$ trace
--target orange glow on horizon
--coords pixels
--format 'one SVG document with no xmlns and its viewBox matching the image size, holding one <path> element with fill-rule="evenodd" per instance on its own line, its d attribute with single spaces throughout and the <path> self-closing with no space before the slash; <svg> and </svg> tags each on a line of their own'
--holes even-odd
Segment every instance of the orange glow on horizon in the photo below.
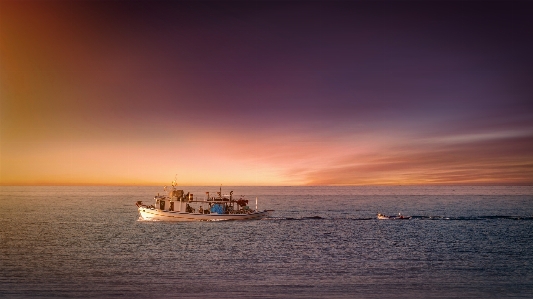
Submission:
<svg viewBox="0 0 533 299">
<path fill-rule="evenodd" d="M 159 185 L 172 179 L 176 174 L 181 185 L 199 186 L 234 185 L 455 185 L 528 185 L 532 183 L 533 172 L 528 162 L 529 154 L 518 155 L 512 158 L 496 156 L 503 148 L 496 142 L 486 146 L 495 148 L 484 153 L 475 148 L 453 147 L 447 150 L 436 150 L 433 146 L 423 149 L 421 145 L 416 145 L 407 152 L 405 148 L 401 151 L 390 149 L 383 152 L 368 147 L 372 140 L 364 140 L 365 150 L 356 152 L 357 145 L 345 140 L 283 142 L 276 144 L 273 139 L 267 138 L 246 144 L 244 136 L 240 143 L 237 139 L 212 141 L 212 139 L 183 142 L 162 142 L 148 145 L 141 140 L 118 143 L 95 143 L 35 142 L 3 144 L 1 185 Z"/>
</svg>

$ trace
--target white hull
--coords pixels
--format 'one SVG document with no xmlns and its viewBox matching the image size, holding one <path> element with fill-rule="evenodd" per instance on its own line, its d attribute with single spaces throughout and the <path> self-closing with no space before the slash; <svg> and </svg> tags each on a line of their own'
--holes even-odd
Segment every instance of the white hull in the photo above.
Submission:
<svg viewBox="0 0 533 299">
<path fill-rule="evenodd" d="M 404 216 L 400 214 L 397 216 L 389 216 L 382 214 L 377 214 L 377 219 L 382 220 L 407 220 L 413 218 L 410 216 Z"/>
<path fill-rule="evenodd" d="M 220 214 L 214 213 L 208 214 L 192 213 L 160 210 L 143 207 L 138 208 L 140 216 L 143 220 L 154 221 L 170 221 L 174 222 L 183 221 L 214 221 L 237 220 L 254 220 L 261 219 L 268 216 L 270 212 L 267 210 L 263 211 L 244 214 Z"/>
</svg>

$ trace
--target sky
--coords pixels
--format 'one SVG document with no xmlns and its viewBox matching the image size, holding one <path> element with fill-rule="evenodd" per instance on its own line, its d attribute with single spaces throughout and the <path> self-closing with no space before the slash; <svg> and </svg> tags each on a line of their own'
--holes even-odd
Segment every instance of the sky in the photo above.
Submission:
<svg viewBox="0 0 533 299">
<path fill-rule="evenodd" d="M 0 1 L 0 185 L 165 185 L 175 179 L 183 185 L 533 185 L 533 172 L 533 1 L 70 1 Z"/>
</svg>

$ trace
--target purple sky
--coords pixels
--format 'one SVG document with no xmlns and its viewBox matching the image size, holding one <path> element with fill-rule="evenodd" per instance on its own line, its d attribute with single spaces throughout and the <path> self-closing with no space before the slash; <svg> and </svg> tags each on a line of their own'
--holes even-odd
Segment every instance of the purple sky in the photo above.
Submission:
<svg viewBox="0 0 533 299">
<path fill-rule="evenodd" d="M 180 177 L 182 182 L 190 184 L 533 184 L 533 172 L 533 3 L 525 1 L 243 1 L 0 1 L 1 66 L 1 184 L 150 184 L 171 179 L 186 166 L 196 171 Z M 184 148 L 203 148 L 193 153 Z"/>
</svg>

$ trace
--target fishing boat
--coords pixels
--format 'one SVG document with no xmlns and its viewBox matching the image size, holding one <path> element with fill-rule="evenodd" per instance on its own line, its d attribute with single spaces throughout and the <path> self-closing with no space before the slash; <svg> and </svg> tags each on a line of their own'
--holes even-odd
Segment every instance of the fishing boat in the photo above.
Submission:
<svg viewBox="0 0 533 299">
<path fill-rule="evenodd" d="M 377 219 L 382 220 L 405 220 L 413 218 L 410 216 L 405 216 L 400 213 L 398 213 L 398 216 L 389 216 L 379 213 L 377 215 Z"/>
<path fill-rule="evenodd" d="M 254 211 L 248 205 L 248 200 L 243 197 L 235 199 L 232 191 L 227 195 L 222 195 L 222 187 L 215 197 L 211 197 L 207 191 L 204 199 L 196 199 L 192 193 L 186 193 L 182 190 L 177 189 L 174 181 L 171 188 L 164 187 L 165 195 L 156 195 L 154 198 L 155 202 L 154 205 L 145 205 L 141 201 L 137 201 L 136 205 L 141 219 L 151 221 L 213 221 L 236 220 L 251 220 L 262 219 L 268 216 L 272 210 L 267 210 L 259 211 L 257 208 L 257 197 Z"/>
</svg>

